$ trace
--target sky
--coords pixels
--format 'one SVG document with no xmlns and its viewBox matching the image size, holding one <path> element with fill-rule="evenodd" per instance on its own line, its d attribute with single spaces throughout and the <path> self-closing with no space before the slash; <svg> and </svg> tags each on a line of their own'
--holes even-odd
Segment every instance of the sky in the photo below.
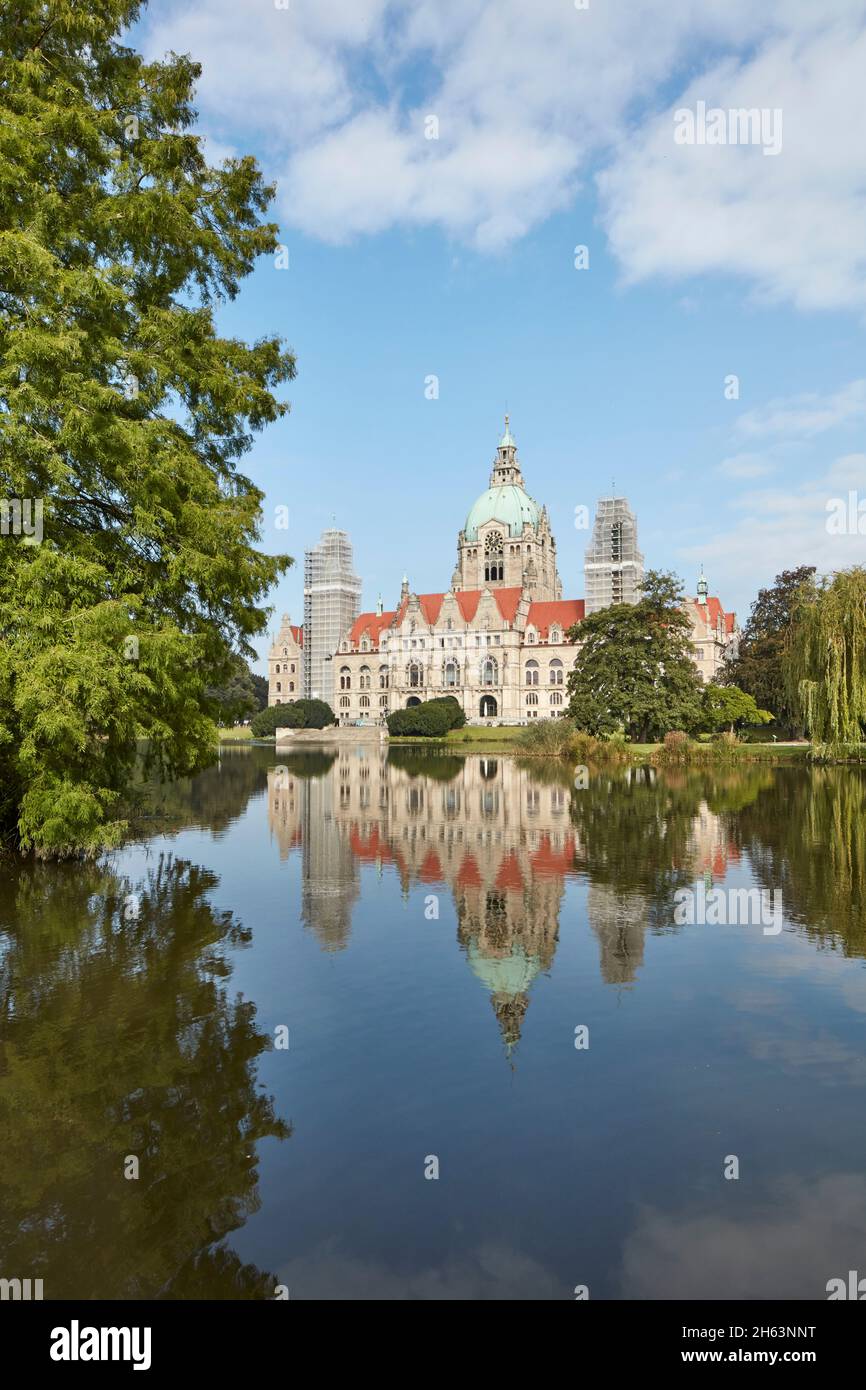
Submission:
<svg viewBox="0 0 866 1390">
<path fill-rule="evenodd" d="M 266 493 L 261 547 L 297 561 L 270 595 L 272 633 L 282 613 L 303 619 L 303 551 L 334 523 L 350 532 L 365 608 L 395 607 L 404 571 L 416 593 L 449 586 L 459 530 L 475 497 L 484 491 L 507 409 L 528 491 L 550 510 L 565 597 L 582 597 L 586 532 L 574 522 L 613 488 L 630 498 L 647 566 L 675 570 L 693 595 L 702 564 L 712 592 L 744 622 L 758 589 L 783 569 L 813 563 L 823 573 L 865 560 L 866 524 L 829 525 L 833 499 L 866 499 L 866 159 L 866 0 L 483 0 L 152 0 L 131 39 L 150 58 L 186 51 L 202 64 L 198 124 L 211 160 L 252 153 L 277 189 L 273 211 L 285 254 L 263 259 L 219 318 L 221 331 L 250 339 L 277 333 L 297 354 L 297 378 L 284 389 L 292 411 L 260 436 L 240 466 Z M 762 114 L 754 126 L 727 117 L 742 108 Z"/>
</svg>

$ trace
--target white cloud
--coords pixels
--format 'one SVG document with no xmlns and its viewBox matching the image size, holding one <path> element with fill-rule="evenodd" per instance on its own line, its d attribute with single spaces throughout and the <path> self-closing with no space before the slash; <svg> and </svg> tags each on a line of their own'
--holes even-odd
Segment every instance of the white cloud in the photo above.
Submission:
<svg viewBox="0 0 866 1390">
<path fill-rule="evenodd" d="M 486 251 L 508 245 L 568 202 L 587 173 L 598 169 L 603 221 L 628 280 L 721 271 L 746 276 L 762 294 L 810 307 L 866 304 L 866 188 L 858 144 L 866 113 L 864 0 L 824 0 L 819 10 L 808 0 L 687 0 L 663 7 L 654 0 L 609 0 L 580 12 L 565 0 L 366 0 L 295 0 L 283 11 L 264 0 L 239 5 L 236 0 L 153 0 L 147 30 L 147 52 L 189 51 L 205 65 L 198 98 L 205 124 L 218 140 L 260 148 L 268 177 L 277 176 L 283 222 L 333 242 L 399 225 L 435 226 Z M 701 98 L 723 106 L 783 107 L 784 151 L 771 160 L 755 149 L 675 146 L 672 138 L 673 110 Z M 425 140 L 422 118 L 432 112 L 440 121 L 440 139 Z"/>
<path fill-rule="evenodd" d="M 863 535 L 837 535 L 827 532 L 828 504 L 834 498 L 847 499 L 849 490 L 859 491 L 860 498 L 866 498 L 866 453 L 843 455 L 813 481 L 746 492 L 732 502 L 734 509 L 742 515 L 728 530 L 717 516 L 711 539 L 704 537 L 699 543 L 681 548 L 678 553 L 684 561 L 702 561 L 716 570 L 716 587 L 727 594 L 731 586 L 742 592 L 752 591 L 791 565 L 812 564 L 823 574 L 863 563 L 866 540 Z"/>
<path fill-rule="evenodd" d="M 774 471 L 778 465 L 766 455 L 762 454 L 744 452 L 725 458 L 716 470 L 720 474 L 730 479 L 752 479 L 766 475 Z"/>
<path fill-rule="evenodd" d="M 753 438 L 757 437 L 795 435 L 802 437 L 812 437 L 823 432 L 866 416 L 866 379 L 857 379 L 833 394 L 821 396 L 815 392 L 771 401 L 764 407 L 745 413 L 738 418 L 736 429 L 742 435 Z"/>
</svg>

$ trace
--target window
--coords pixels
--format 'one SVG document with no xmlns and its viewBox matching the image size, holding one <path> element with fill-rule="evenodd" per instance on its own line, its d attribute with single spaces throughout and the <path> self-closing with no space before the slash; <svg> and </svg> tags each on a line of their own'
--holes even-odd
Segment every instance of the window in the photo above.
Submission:
<svg viewBox="0 0 866 1390">
<path fill-rule="evenodd" d="M 564 677 L 563 663 L 559 659 L 555 659 L 550 663 L 549 674 L 549 683 L 553 685 L 562 685 Z"/>
<path fill-rule="evenodd" d="M 364 664 L 360 669 L 359 678 L 359 689 L 370 689 L 371 683 L 371 677 L 370 668 Z"/>
<path fill-rule="evenodd" d="M 282 688 L 281 683 L 277 681 L 276 686 L 276 690 L 281 693 Z"/>
<path fill-rule="evenodd" d="M 351 671 L 349 667 L 343 666 L 340 670 L 340 690 L 347 690 L 351 689 Z"/>
<path fill-rule="evenodd" d="M 562 640 L 562 634 L 560 628 L 554 625 L 550 628 L 549 635 L 549 642 L 552 644 L 559 644 Z"/>
<path fill-rule="evenodd" d="M 538 706 L 538 694 L 534 692 L 526 694 L 526 702 L 527 706 Z"/>
<path fill-rule="evenodd" d="M 388 666 L 382 665 L 379 669 L 379 685 L 380 689 L 388 689 L 389 683 L 389 677 Z"/>
<path fill-rule="evenodd" d="M 379 698 L 379 703 L 381 708 L 387 710 L 388 704 L 388 695 L 381 695 Z"/>
<path fill-rule="evenodd" d="M 550 702 L 551 706 L 561 706 L 563 702 L 563 697 L 562 693 L 558 691 L 555 691 L 550 694 Z"/>
<path fill-rule="evenodd" d="M 359 707 L 363 709 L 370 709 L 370 697 L 367 695 L 361 695 L 359 699 Z"/>
<path fill-rule="evenodd" d="M 537 634 L 535 629 L 530 627 L 526 629 L 526 642 L 530 645 L 535 645 L 537 640 Z"/>
<path fill-rule="evenodd" d="M 446 687 L 456 687 L 459 683 L 459 667 L 456 661 L 449 660 L 445 663 L 444 672 L 444 683 Z"/>
<path fill-rule="evenodd" d="M 289 682 L 289 693 L 294 692 L 295 687 L 295 683 L 292 681 L 293 682 Z"/>
<path fill-rule="evenodd" d="M 339 703 L 341 709 L 348 709 L 350 706 L 350 701 L 349 697 L 341 696 Z"/>
<path fill-rule="evenodd" d="M 482 685 L 494 685 L 498 683 L 498 663 L 494 657 L 488 655 L 482 663 L 481 672 L 481 681 Z"/>
<path fill-rule="evenodd" d="M 531 660 L 527 662 L 525 669 L 525 684 L 528 686 L 537 686 L 539 682 L 539 668 L 538 661 Z"/>
<path fill-rule="evenodd" d="M 407 673 L 409 686 L 415 688 L 421 687 L 423 683 L 423 670 L 420 664 L 412 662 L 409 665 Z"/>
</svg>

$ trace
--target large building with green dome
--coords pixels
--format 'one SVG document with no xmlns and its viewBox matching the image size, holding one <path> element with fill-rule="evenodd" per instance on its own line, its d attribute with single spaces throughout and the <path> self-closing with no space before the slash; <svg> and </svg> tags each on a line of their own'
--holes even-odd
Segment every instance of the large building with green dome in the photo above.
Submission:
<svg viewBox="0 0 866 1390">
<path fill-rule="evenodd" d="M 564 598 L 557 566 L 557 549 L 547 511 L 527 491 L 507 415 L 486 489 L 475 499 L 457 536 L 457 553 L 449 590 L 435 593 L 414 593 L 405 574 L 397 607 L 362 613 L 344 635 L 333 658 L 332 704 L 341 724 L 381 724 L 390 711 L 448 694 L 457 697 L 472 724 L 516 724 L 563 715 L 567 705 L 566 681 L 578 651 L 572 633 L 586 614 L 584 599 Z M 644 561 L 637 548 L 636 522 L 624 498 L 602 499 L 585 567 L 591 610 L 609 603 L 636 601 Z M 725 614 L 717 600 L 700 593 L 687 603 L 693 626 L 696 664 L 705 680 L 713 678 L 737 636 L 735 615 Z"/>
</svg>

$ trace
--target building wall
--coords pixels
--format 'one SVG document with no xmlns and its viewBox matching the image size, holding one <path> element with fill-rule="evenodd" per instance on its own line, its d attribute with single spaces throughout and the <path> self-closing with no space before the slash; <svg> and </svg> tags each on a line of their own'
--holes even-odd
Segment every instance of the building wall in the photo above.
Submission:
<svg viewBox="0 0 866 1390">
<path fill-rule="evenodd" d="M 292 626 L 288 615 L 284 613 L 278 634 L 269 652 L 268 663 L 268 706 L 290 702 L 302 697 L 303 691 L 303 651 L 298 639 L 300 630 Z"/>
<path fill-rule="evenodd" d="M 331 703 L 333 694 L 331 657 L 337 649 L 342 635 L 350 629 L 358 614 L 360 604 L 361 582 L 354 572 L 352 546 L 346 531 L 331 529 L 323 532 L 319 543 L 305 553 L 304 596 L 304 661 L 303 694 L 306 698 L 319 698 Z"/>
</svg>

